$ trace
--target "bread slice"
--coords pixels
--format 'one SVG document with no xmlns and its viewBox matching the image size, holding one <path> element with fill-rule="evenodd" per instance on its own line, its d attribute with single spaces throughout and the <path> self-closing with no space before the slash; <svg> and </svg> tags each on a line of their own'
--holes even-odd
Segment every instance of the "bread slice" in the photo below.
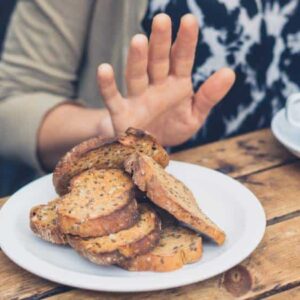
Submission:
<svg viewBox="0 0 300 300">
<path fill-rule="evenodd" d="M 62 233 L 76 235 L 83 237 L 96 237 L 111 234 L 130 227 L 134 225 L 138 219 L 138 212 L 136 200 L 134 199 L 133 184 L 132 180 L 124 171 L 117 169 L 101 169 L 103 170 L 90 169 L 73 178 L 71 185 L 71 192 L 63 197 L 63 199 L 58 209 L 58 224 Z"/>
<path fill-rule="evenodd" d="M 143 154 L 135 153 L 128 158 L 125 162 L 125 168 L 128 173 L 132 174 L 134 183 L 142 190 L 146 192 L 148 197 L 157 205 L 166 210 L 180 221 L 189 225 L 193 228 L 206 235 L 220 245 L 224 243 L 225 237 L 225 233 L 206 216 L 200 209 L 191 191 L 180 181 L 173 176 L 169 174 L 158 164 L 151 158 Z"/>
<path fill-rule="evenodd" d="M 160 222 L 154 211 L 145 205 L 139 205 L 140 215 L 140 219 L 135 225 L 128 229 L 116 233 L 101 237 L 93 238 L 81 238 L 72 236 L 68 236 L 68 240 L 70 245 L 83 256 L 85 257 L 94 263 L 102 265 L 109 265 L 121 263 L 125 259 L 134 257 L 137 255 L 146 253 L 150 251 L 158 244 L 160 235 Z"/>
<path fill-rule="evenodd" d="M 114 139 L 104 139 L 100 137 L 96 137 L 88 140 L 76 146 L 70 151 L 60 160 L 55 169 L 53 175 L 53 181 L 57 194 L 62 195 L 68 193 L 70 180 L 83 171 L 92 168 L 102 169 L 105 168 L 123 168 L 123 162 L 129 155 L 137 151 L 150 156 L 162 166 L 167 166 L 169 159 L 167 152 L 159 145 L 153 137 L 140 130 L 129 128 L 126 133 Z"/>
<path fill-rule="evenodd" d="M 59 244 L 67 244 L 66 236 L 61 232 L 58 226 L 57 221 L 57 207 L 61 201 L 60 199 L 56 199 L 44 205 L 39 205 L 32 208 L 30 212 L 30 227 L 33 232 L 42 239 L 52 243 Z"/>
<path fill-rule="evenodd" d="M 196 262 L 202 257 L 202 239 L 194 232 L 188 229 L 177 226 L 169 226 L 163 229 L 162 228 L 161 237 L 158 246 L 154 248 L 151 252 L 138 256 L 134 258 L 121 261 L 119 264 L 122 268 L 132 271 L 145 271 L 166 272 L 175 270 L 180 268 L 187 264 Z"/>
</svg>

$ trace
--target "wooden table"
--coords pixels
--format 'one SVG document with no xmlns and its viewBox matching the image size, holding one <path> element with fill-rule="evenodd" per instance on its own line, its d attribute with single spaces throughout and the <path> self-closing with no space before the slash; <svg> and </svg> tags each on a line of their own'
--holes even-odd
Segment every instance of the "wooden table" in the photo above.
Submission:
<svg viewBox="0 0 300 300">
<path fill-rule="evenodd" d="M 300 161 L 291 155 L 276 142 L 269 130 L 263 130 L 196 148 L 173 155 L 173 159 L 185 161 L 216 169 L 235 178 L 244 184 L 255 193 L 260 200 L 265 210 L 267 218 L 267 228 L 263 240 L 253 254 L 239 265 L 224 273 L 209 280 L 183 287 L 163 291 L 132 294 L 99 293 L 75 289 L 57 284 L 37 277 L 21 269 L 13 263 L 0 251 L 0 299 L 22 299 L 26 298 L 35 299 L 67 300 L 80 299 L 128 299 L 133 300 L 142 299 L 153 299 L 157 300 L 168 299 L 196 300 L 213 299 L 267 299 L 271 300 L 286 299 L 300 299 Z"/>
</svg>

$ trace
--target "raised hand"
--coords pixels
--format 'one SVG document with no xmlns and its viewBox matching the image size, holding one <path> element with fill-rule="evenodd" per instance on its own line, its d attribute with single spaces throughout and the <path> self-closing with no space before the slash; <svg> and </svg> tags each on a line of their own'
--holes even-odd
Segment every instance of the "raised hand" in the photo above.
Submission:
<svg viewBox="0 0 300 300">
<path fill-rule="evenodd" d="M 117 88 L 112 67 L 106 63 L 98 67 L 98 80 L 100 89 L 107 107 L 110 113 L 115 133 L 123 132 L 130 126 L 147 130 L 155 136 L 164 145 L 177 145 L 187 140 L 201 127 L 212 107 L 224 97 L 234 83 L 235 75 L 233 71 L 227 68 L 222 69 L 213 74 L 194 94 L 192 84 L 191 75 L 198 35 L 198 25 L 194 16 L 186 15 L 182 18 L 176 41 L 171 46 L 171 20 L 166 14 L 160 14 L 153 19 L 152 31 L 149 43 L 145 35 L 137 35 L 133 37 L 129 50 L 126 72 L 127 96 L 123 97 Z"/>
</svg>

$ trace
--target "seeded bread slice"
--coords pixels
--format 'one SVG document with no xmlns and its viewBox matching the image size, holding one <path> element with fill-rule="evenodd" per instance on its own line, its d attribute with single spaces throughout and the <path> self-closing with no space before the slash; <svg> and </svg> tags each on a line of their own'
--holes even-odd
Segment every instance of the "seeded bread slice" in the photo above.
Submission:
<svg viewBox="0 0 300 300">
<path fill-rule="evenodd" d="M 160 222 L 154 211 L 145 205 L 139 205 L 140 215 L 140 219 L 135 225 L 128 229 L 120 231 L 116 233 L 101 237 L 93 238 L 81 238 L 68 235 L 68 241 L 71 246 L 82 255 L 94 263 L 102 265 L 109 265 L 121 263 L 125 259 L 134 257 L 137 255 L 146 253 L 150 251 L 158 244 L 160 235 Z"/>
<path fill-rule="evenodd" d="M 32 208 L 30 212 L 30 227 L 33 232 L 42 239 L 52 243 L 59 244 L 68 244 L 65 236 L 59 229 L 57 222 L 57 208 L 61 200 L 57 199 L 52 201 L 45 205 L 39 205 Z"/>
<path fill-rule="evenodd" d="M 202 255 L 202 239 L 194 232 L 188 229 L 177 226 L 168 226 L 162 230 L 160 240 L 158 246 L 154 248 L 151 252 L 136 257 L 131 259 L 123 260 L 119 265 L 123 268 L 132 271 L 145 271 L 166 272 L 175 270 L 180 268 L 187 264 L 193 263 L 199 260 Z"/>
<path fill-rule="evenodd" d="M 225 237 L 225 233 L 206 216 L 200 209 L 191 191 L 180 181 L 173 176 L 169 174 L 151 158 L 143 154 L 135 153 L 128 158 L 124 163 L 126 171 L 131 174 L 132 174 L 134 183 L 142 190 L 146 192 L 149 199 L 159 206 L 167 211 L 180 221 L 185 223 L 209 237 L 220 245 L 224 243 Z"/>
<path fill-rule="evenodd" d="M 124 171 L 117 169 L 101 169 L 103 170 L 90 169 L 73 178 L 71 185 L 71 192 L 63 197 L 63 199 L 58 209 L 58 224 L 62 233 L 76 235 L 83 237 L 96 237 L 111 234 L 130 227 L 136 223 L 138 218 L 138 212 L 136 200 L 134 199 L 133 184 L 132 180 Z"/>
<path fill-rule="evenodd" d="M 137 151 L 150 156 L 161 165 L 164 167 L 168 165 L 169 158 L 167 153 L 156 141 L 153 137 L 140 130 L 129 128 L 126 133 L 114 139 L 104 139 L 100 137 L 96 137 L 88 140 L 76 146 L 71 150 L 60 160 L 55 169 L 53 175 L 53 182 L 57 193 L 61 196 L 69 192 L 69 184 L 72 178 L 84 171 L 93 167 L 98 169 L 109 168 L 123 168 L 123 162 L 129 155 Z"/>
</svg>

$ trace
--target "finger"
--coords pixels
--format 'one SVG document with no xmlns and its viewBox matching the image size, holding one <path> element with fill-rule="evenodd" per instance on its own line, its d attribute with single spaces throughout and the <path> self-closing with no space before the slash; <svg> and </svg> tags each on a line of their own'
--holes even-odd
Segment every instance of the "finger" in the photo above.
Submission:
<svg viewBox="0 0 300 300">
<path fill-rule="evenodd" d="M 148 42 L 147 37 L 141 34 L 136 34 L 132 39 L 129 50 L 126 71 L 126 77 L 127 91 L 129 96 L 135 96 L 140 94 L 147 88 L 148 84 L 147 66 L 148 58 Z"/>
<path fill-rule="evenodd" d="M 193 115 L 200 121 L 204 121 L 207 116 L 212 108 L 226 95 L 234 83 L 235 81 L 235 75 L 234 71 L 229 68 L 222 68 L 216 72 L 205 81 L 201 86 L 195 95 L 194 98 L 192 110 L 193 110 Z"/>
<path fill-rule="evenodd" d="M 178 76 L 190 76 L 192 69 L 194 61 L 196 47 L 198 38 L 199 28 L 196 18 L 192 14 L 187 14 L 181 18 L 180 26 L 178 31 L 177 36 L 171 51 L 171 73 Z"/>
<path fill-rule="evenodd" d="M 153 20 L 151 33 L 149 47 L 149 55 L 148 72 L 150 79 L 150 83 L 158 83 L 162 81 L 167 77 L 169 73 L 169 69 L 170 51 L 172 38 L 171 37 L 171 21 L 170 17 L 165 14 L 158 14 Z"/>
<path fill-rule="evenodd" d="M 116 113 L 122 104 L 122 97 L 117 87 L 114 74 L 113 69 L 110 64 L 103 64 L 98 67 L 98 76 L 97 76 L 99 88 L 102 95 L 105 103 L 108 109 L 111 113 Z"/>
</svg>

